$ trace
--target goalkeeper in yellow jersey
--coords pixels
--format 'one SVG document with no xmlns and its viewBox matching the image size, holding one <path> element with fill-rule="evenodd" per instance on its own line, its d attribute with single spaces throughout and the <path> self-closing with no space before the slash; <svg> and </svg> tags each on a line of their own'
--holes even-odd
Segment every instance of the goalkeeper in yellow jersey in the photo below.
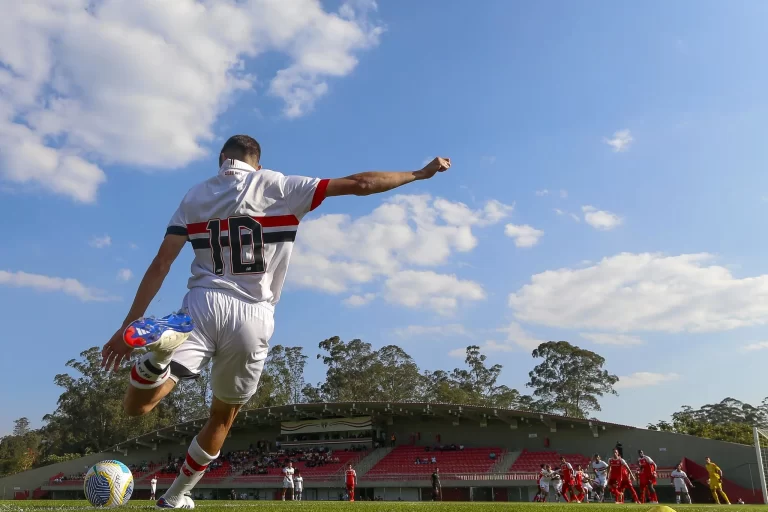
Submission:
<svg viewBox="0 0 768 512">
<path fill-rule="evenodd" d="M 730 501 L 724 491 L 722 485 L 723 472 L 708 456 L 706 459 L 706 469 L 709 476 L 708 483 L 715 503 L 720 504 L 718 493 L 722 496 L 723 500 L 730 505 Z"/>
</svg>

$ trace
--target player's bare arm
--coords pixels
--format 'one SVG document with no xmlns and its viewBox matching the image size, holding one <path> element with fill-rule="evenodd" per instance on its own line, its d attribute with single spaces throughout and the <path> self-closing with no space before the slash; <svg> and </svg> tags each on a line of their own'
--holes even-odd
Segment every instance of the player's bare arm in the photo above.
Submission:
<svg viewBox="0 0 768 512">
<path fill-rule="evenodd" d="M 451 163 L 449 158 L 437 157 L 420 170 L 401 172 L 390 172 L 376 171 L 359 173 L 347 177 L 330 180 L 326 190 L 326 197 L 350 195 L 363 196 L 386 192 L 412 182 L 431 178 L 439 172 L 443 172 L 450 168 Z"/>
<path fill-rule="evenodd" d="M 102 368 L 117 370 L 124 359 L 128 357 L 133 349 L 123 341 L 123 331 L 130 323 L 144 315 L 147 309 L 159 290 L 173 263 L 178 256 L 187 241 L 187 237 L 179 235 L 166 235 L 155 258 L 149 266 L 140 284 L 131 307 L 122 325 L 104 346 L 102 352 Z"/>
</svg>

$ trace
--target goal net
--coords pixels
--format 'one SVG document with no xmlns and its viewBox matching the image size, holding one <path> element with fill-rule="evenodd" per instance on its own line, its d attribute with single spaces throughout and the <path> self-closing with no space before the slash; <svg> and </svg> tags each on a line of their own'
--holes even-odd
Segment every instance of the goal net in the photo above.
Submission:
<svg viewBox="0 0 768 512">
<path fill-rule="evenodd" d="M 754 444 L 756 455 L 759 478 L 764 503 L 768 504 L 768 490 L 766 486 L 766 471 L 768 468 L 768 430 L 757 428 L 755 427 L 753 432 L 754 434 Z"/>
</svg>

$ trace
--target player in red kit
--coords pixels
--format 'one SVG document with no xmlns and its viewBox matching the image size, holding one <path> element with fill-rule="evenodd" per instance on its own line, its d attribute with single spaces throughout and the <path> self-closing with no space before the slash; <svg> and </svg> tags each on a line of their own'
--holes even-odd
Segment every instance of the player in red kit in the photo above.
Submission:
<svg viewBox="0 0 768 512">
<path fill-rule="evenodd" d="M 609 465 L 608 486 L 617 503 L 624 503 L 624 494 L 626 489 L 630 490 L 636 503 L 639 503 L 639 499 L 635 490 L 631 482 L 635 477 L 626 461 L 620 456 L 618 450 L 614 448 L 614 456 L 609 461 Z"/>
<path fill-rule="evenodd" d="M 569 503 L 573 498 L 580 503 L 583 498 L 583 491 L 580 485 L 577 486 L 575 480 L 575 472 L 571 464 L 566 461 L 565 457 L 561 457 L 560 475 L 563 483 L 561 493 L 565 500 Z"/>
<path fill-rule="evenodd" d="M 641 500 L 645 504 L 646 496 L 646 491 L 649 495 L 651 503 L 656 504 L 658 503 L 658 497 L 655 489 L 655 485 L 657 482 L 657 475 L 656 471 L 657 467 L 654 461 L 648 456 L 644 454 L 643 450 L 638 450 L 638 463 L 640 467 L 639 478 Z"/>
<path fill-rule="evenodd" d="M 356 472 L 353 468 L 351 462 L 347 467 L 345 474 L 345 479 L 346 489 L 349 496 L 349 501 L 353 502 L 355 501 L 354 497 L 355 487 L 357 483 L 357 479 Z"/>
</svg>

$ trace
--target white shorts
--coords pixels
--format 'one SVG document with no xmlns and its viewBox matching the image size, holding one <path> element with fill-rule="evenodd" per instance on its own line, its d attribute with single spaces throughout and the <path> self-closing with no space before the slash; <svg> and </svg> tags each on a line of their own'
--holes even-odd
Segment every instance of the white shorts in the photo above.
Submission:
<svg viewBox="0 0 768 512">
<path fill-rule="evenodd" d="M 550 487 L 549 483 L 541 482 L 539 485 L 540 488 L 543 492 L 548 493 L 549 491 L 549 487 Z"/>
<path fill-rule="evenodd" d="M 562 480 L 558 479 L 559 480 L 555 480 L 553 484 L 550 485 L 553 485 L 557 492 L 559 492 L 562 490 L 563 484 Z"/>
<path fill-rule="evenodd" d="M 674 484 L 676 493 L 688 494 L 688 490 L 687 485 L 683 482 L 675 482 Z"/>
<path fill-rule="evenodd" d="M 228 404 L 245 404 L 256 391 L 268 351 L 268 342 L 274 331 L 273 309 L 268 305 L 245 302 L 223 290 L 203 288 L 191 288 L 182 302 L 196 325 L 187 340 L 175 351 L 171 365 L 172 378 L 176 382 L 181 379 L 195 379 L 212 359 L 211 378 L 211 389 L 216 398 Z"/>
<path fill-rule="evenodd" d="M 284 480 L 283 484 L 283 488 L 287 489 L 289 488 L 293 489 L 294 485 L 293 481 L 289 480 Z"/>
<path fill-rule="evenodd" d="M 598 486 L 602 488 L 606 487 L 607 483 L 607 479 L 606 475 L 597 475 L 596 482 Z"/>
<path fill-rule="evenodd" d="M 582 487 L 585 491 L 590 492 L 593 490 L 592 485 L 589 483 L 586 483 L 582 484 Z"/>
</svg>

